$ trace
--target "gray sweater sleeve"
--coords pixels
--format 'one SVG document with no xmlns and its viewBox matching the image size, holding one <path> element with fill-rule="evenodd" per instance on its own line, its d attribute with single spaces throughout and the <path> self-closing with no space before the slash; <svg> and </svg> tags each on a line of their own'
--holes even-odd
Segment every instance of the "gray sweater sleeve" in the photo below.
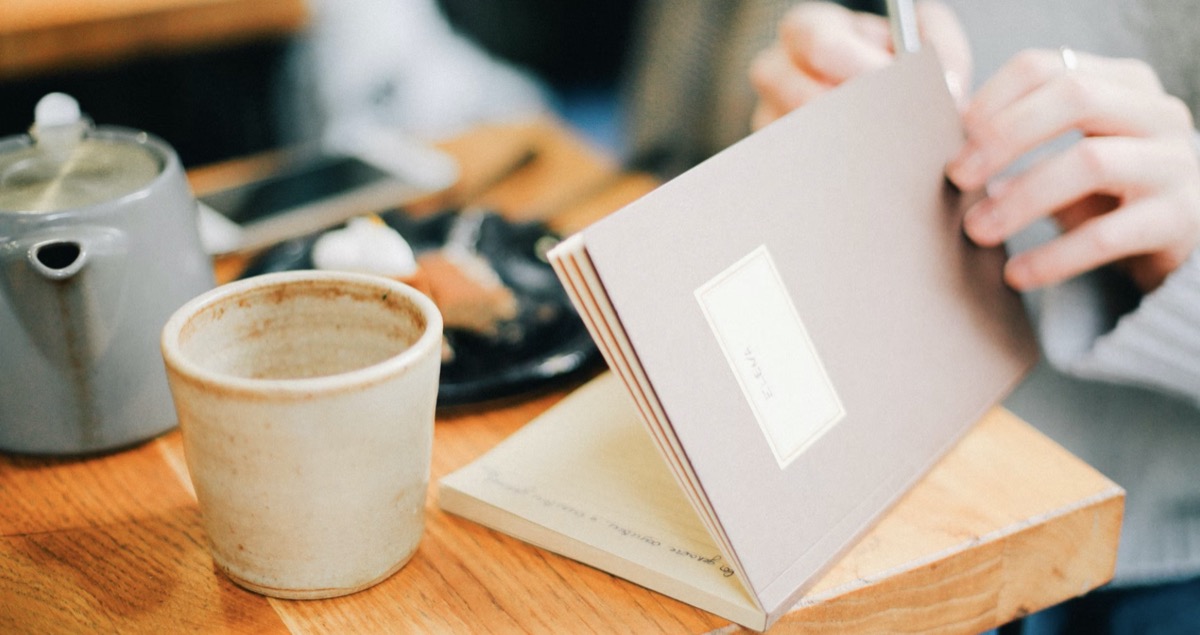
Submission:
<svg viewBox="0 0 1200 635">
<path fill-rule="evenodd" d="M 1175 394 L 1200 404 L 1200 251 L 1199 247 L 1158 289 L 1140 299 L 1128 284 L 1121 284 L 1111 272 L 1095 271 L 1025 298 L 1048 362 L 1062 372 L 1082 378 L 1137 385 Z M 1194 137 L 1200 150 L 1200 132 Z"/>
<path fill-rule="evenodd" d="M 1084 378 L 1139 385 L 1176 394 L 1200 403 L 1200 253 L 1199 249 L 1155 291 L 1143 297 L 1134 309 L 1116 318 L 1112 303 L 1100 289 L 1082 289 L 1082 284 L 1098 284 L 1097 280 L 1081 280 L 1081 284 L 1060 286 L 1046 291 L 1043 296 L 1038 331 L 1049 362 L 1064 372 Z"/>
</svg>

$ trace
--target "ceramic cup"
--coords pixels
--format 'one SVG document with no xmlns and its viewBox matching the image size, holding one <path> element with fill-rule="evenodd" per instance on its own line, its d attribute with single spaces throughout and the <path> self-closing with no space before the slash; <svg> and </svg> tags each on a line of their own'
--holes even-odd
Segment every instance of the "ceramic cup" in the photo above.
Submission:
<svg viewBox="0 0 1200 635">
<path fill-rule="evenodd" d="M 185 456 L 216 566 L 239 585 L 267 596 L 296 599 L 334 597 L 370 587 L 398 571 L 412 557 L 422 536 L 440 363 L 442 317 L 430 299 L 405 285 L 382 277 L 334 272 L 302 271 L 263 275 L 221 286 L 188 302 L 170 318 L 162 333 L 162 351 L 183 440 Z"/>
</svg>

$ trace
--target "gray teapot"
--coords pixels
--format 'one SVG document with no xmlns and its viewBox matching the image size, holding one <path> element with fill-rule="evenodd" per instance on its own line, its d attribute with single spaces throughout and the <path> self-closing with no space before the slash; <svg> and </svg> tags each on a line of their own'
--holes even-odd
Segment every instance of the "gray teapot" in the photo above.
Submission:
<svg viewBox="0 0 1200 635">
<path fill-rule="evenodd" d="M 164 142 L 145 132 L 90 124 L 69 95 L 51 94 L 39 101 L 30 134 L 0 139 L 0 450 L 37 454 L 74 454 L 110 450 L 135 443 L 168 431 L 176 422 L 159 350 L 159 334 L 169 315 L 184 302 L 214 285 L 211 262 L 202 247 L 197 227 L 197 207 L 176 153 Z"/>
</svg>

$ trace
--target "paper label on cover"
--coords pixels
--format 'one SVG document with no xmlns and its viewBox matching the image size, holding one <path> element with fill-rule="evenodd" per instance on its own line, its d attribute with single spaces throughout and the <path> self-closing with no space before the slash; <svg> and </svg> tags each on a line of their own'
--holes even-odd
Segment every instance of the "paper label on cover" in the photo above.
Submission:
<svg viewBox="0 0 1200 635">
<path fill-rule="evenodd" d="M 722 351 L 781 469 L 788 465 L 823 434 L 845 417 L 845 409 L 834 387 L 765 245 L 757 248 L 695 291 L 695 295 Z"/>
</svg>

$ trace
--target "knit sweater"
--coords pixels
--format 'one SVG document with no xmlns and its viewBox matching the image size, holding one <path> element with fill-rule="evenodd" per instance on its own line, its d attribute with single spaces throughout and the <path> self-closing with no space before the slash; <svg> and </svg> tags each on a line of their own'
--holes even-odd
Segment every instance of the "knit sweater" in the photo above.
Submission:
<svg viewBox="0 0 1200 635">
<path fill-rule="evenodd" d="M 1044 360 L 1006 401 L 1004 405 L 1127 489 L 1126 509 L 1114 585 L 1146 584 L 1200 575 L 1200 256 L 1197 252 L 1155 292 L 1142 297 L 1120 276 L 1104 268 L 1024 297 L 1044 353 Z M 748 119 L 753 100 L 745 70 L 751 56 L 774 36 L 773 23 L 785 7 L 780 0 L 669 2 L 650 2 L 639 65 L 633 74 L 633 142 L 635 151 L 664 145 L 694 161 L 716 151 L 748 132 Z M 1200 27 L 1196 26 L 1193 3 L 1163 0 L 943 0 L 959 13 L 974 52 L 976 87 L 1019 50 L 1031 47 L 1054 49 L 1065 43 L 1082 52 L 1141 58 L 1154 66 L 1167 89 L 1200 112 Z M 1051 238 L 1055 230 L 1043 222 L 1010 242 L 1010 251 L 1021 251 Z"/>
<path fill-rule="evenodd" d="M 1127 489 L 1126 512 L 1117 559 L 1116 585 L 1144 584 L 1200 575 L 1200 253 L 1196 253 L 1157 290 L 1142 298 L 1128 282 L 1112 271 L 1100 270 L 1025 296 L 1045 360 L 1007 401 L 1006 406 Z M 1166 88 L 1200 113 L 1200 29 L 1195 25 L 1193 4 L 1160 0 L 946 0 L 959 15 L 973 48 L 977 86 L 1019 50 L 1032 47 L 1052 49 L 1064 44 L 1083 52 L 1142 59 L 1154 66 Z M 1013 253 L 1043 242 L 1057 233 L 1047 223 L 1029 230 L 1008 244 Z"/>
<path fill-rule="evenodd" d="M 1126 508 L 1114 582 L 1119 585 L 1149 583 L 1200 575 L 1200 412 L 1196 405 L 1200 374 L 1200 256 L 1195 255 L 1158 290 L 1142 299 L 1136 309 L 1118 316 L 1104 305 L 1114 305 L 1107 291 L 1123 285 L 1106 284 L 1104 273 L 1087 276 L 1027 297 L 1045 354 L 1044 361 L 1010 397 L 1004 405 L 1127 489 Z"/>
</svg>

